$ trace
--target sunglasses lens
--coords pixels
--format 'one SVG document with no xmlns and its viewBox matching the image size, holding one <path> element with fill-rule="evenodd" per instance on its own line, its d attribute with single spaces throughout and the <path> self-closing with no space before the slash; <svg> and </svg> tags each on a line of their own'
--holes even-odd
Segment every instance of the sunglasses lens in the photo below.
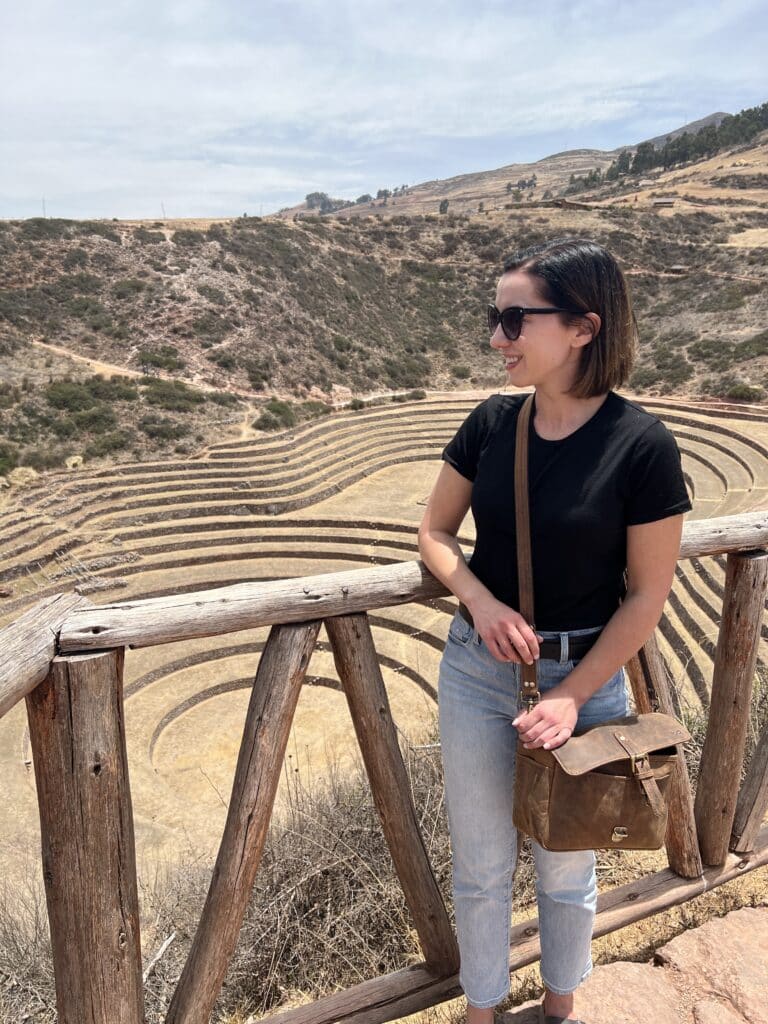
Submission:
<svg viewBox="0 0 768 1024">
<path fill-rule="evenodd" d="M 488 308 L 488 323 L 490 332 L 494 333 L 499 323 L 501 322 L 502 330 L 508 340 L 515 340 L 519 337 L 522 324 L 523 314 L 523 310 L 518 307 L 512 307 L 505 309 L 501 314 L 495 306 L 491 305 Z"/>
</svg>

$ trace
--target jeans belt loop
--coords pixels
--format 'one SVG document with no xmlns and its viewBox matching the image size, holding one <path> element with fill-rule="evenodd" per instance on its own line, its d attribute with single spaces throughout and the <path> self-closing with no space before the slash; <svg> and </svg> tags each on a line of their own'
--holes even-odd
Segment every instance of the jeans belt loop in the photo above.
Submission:
<svg viewBox="0 0 768 1024">
<path fill-rule="evenodd" d="M 569 637 L 567 632 L 560 632 L 559 636 L 560 640 L 560 664 L 565 664 L 569 659 Z"/>
</svg>

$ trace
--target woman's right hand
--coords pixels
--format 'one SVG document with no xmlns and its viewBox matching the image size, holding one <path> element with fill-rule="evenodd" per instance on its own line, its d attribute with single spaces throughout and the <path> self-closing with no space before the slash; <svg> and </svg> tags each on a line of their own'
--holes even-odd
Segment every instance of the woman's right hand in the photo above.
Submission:
<svg viewBox="0 0 768 1024">
<path fill-rule="evenodd" d="M 493 657 L 502 662 L 531 663 L 539 657 L 539 642 L 542 638 L 538 636 L 520 613 L 509 606 L 490 596 L 476 601 L 470 608 L 475 628 L 483 640 Z"/>
</svg>

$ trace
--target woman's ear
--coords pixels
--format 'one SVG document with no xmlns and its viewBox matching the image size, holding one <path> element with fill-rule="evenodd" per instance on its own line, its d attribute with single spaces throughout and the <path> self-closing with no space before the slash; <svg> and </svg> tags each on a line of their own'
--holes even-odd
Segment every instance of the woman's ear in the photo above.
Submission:
<svg viewBox="0 0 768 1024">
<path fill-rule="evenodd" d="M 579 345 L 583 346 L 594 340 L 598 335 L 601 328 L 601 318 L 598 314 L 591 312 L 587 312 L 581 316 L 577 324 L 577 328 L 576 337 Z"/>
</svg>

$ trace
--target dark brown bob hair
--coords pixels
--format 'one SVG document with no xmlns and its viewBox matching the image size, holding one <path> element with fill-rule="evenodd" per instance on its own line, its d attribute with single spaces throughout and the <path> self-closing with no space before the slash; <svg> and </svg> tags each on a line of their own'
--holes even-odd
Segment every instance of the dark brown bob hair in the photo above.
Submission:
<svg viewBox="0 0 768 1024">
<path fill-rule="evenodd" d="M 626 280 L 614 257 L 604 248 L 591 240 L 567 237 L 535 245 L 520 251 L 505 261 L 503 271 L 522 271 L 537 279 L 538 291 L 544 301 L 558 307 L 596 313 L 601 319 L 600 331 L 582 350 L 576 379 L 569 393 L 579 398 L 587 398 L 603 394 L 628 380 L 634 362 L 637 344 L 637 327 Z M 567 323 L 578 320 L 578 316 L 561 314 Z"/>
</svg>

